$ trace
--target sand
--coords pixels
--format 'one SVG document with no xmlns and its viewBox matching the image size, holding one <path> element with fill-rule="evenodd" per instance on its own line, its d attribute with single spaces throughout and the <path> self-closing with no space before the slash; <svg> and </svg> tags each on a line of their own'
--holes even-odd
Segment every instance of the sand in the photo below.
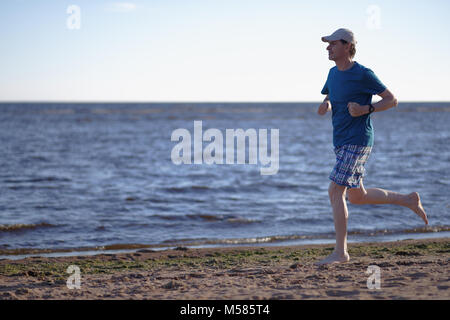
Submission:
<svg viewBox="0 0 450 320">
<path fill-rule="evenodd" d="M 350 263 L 316 267 L 314 263 L 330 253 L 333 245 L 317 245 L 262 247 L 240 247 L 189 249 L 183 248 L 162 251 L 140 250 L 133 253 L 103 254 L 91 256 L 59 257 L 55 258 L 33 257 L 20 260 L 0 260 L 0 299 L 195 299 L 258 299 L 446 299 L 450 299 L 450 275 L 449 271 L 450 237 L 441 239 L 409 240 L 393 242 L 365 243 L 349 243 Z M 80 270 L 80 288 L 68 289 L 67 280 L 71 275 L 66 272 L 69 265 L 77 265 Z M 367 270 L 370 265 L 378 265 L 380 272 L 380 288 L 369 289 Z M 373 273 L 369 285 L 376 285 Z"/>
</svg>

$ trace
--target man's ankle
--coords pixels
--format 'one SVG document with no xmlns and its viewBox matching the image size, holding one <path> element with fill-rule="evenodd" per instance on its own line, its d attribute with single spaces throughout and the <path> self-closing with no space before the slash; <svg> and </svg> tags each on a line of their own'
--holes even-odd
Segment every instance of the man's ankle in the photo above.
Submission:
<svg viewBox="0 0 450 320">
<path fill-rule="evenodd" d="M 347 249 L 334 249 L 333 253 L 338 256 L 341 257 L 348 256 L 348 252 Z"/>
</svg>

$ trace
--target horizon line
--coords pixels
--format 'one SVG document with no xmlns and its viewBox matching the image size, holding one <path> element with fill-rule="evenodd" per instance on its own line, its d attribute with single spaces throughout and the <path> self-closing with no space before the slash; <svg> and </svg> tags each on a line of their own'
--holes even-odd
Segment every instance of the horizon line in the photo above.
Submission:
<svg viewBox="0 0 450 320">
<path fill-rule="evenodd" d="M 270 101 L 247 100 L 241 101 L 227 101 L 213 100 L 209 101 L 193 100 L 181 100 L 179 101 L 161 100 L 138 101 L 140 100 L 131 101 L 123 100 L 124 101 L 110 100 L 111 101 L 105 100 L 21 100 L 3 100 L 5 101 L 0 100 L 0 104 L 5 104 L 9 103 L 13 104 L 26 103 L 32 104 L 43 103 L 64 104 L 75 103 L 84 104 L 107 103 L 111 103 L 109 104 L 118 103 L 143 104 L 148 103 L 321 103 L 321 100 L 313 101 Z M 405 100 L 399 102 L 399 104 L 406 103 L 450 103 L 450 100 Z"/>
</svg>

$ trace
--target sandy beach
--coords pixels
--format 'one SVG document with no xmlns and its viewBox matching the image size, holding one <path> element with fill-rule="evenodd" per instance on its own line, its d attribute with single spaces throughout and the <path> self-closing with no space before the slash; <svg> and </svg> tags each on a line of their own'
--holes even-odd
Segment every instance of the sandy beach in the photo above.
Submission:
<svg viewBox="0 0 450 320">
<path fill-rule="evenodd" d="M 172 250 L 156 251 L 143 249 L 133 253 L 105 254 L 90 256 L 58 257 L 54 258 L 32 257 L 20 260 L 0 260 L 0 299 L 251 299 L 450 299 L 450 293 L 450 237 L 440 239 L 410 240 L 376 243 L 349 243 L 350 263 L 316 267 L 314 263 L 331 252 L 333 245 L 316 245 L 261 247 L 236 247 L 195 249 L 180 247 Z M 380 268 L 380 289 L 369 289 L 367 268 L 373 264 Z M 66 270 L 71 264 L 80 268 L 80 288 L 68 289 L 67 280 L 71 275 Z M 370 283 L 374 285 L 373 274 Z"/>
</svg>

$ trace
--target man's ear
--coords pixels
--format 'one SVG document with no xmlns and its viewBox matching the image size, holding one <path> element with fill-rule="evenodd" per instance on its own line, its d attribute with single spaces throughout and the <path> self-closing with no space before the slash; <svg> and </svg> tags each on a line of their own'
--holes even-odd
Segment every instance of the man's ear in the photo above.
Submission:
<svg viewBox="0 0 450 320">
<path fill-rule="evenodd" d="M 348 52 L 350 52 L 351 45 L 350 42 L 347 42 L 345 45 L 345 50 Z"/>
</svg>

